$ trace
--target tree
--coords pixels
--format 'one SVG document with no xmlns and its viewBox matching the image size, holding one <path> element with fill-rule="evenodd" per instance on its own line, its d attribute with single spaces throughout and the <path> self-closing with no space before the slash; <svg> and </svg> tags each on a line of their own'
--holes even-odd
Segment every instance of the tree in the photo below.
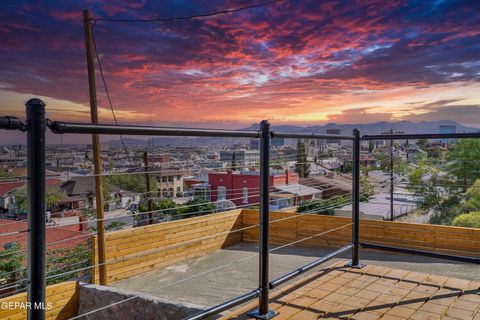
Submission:
<svg viewBox="0 0 480 320">
<path fill-rule="evenodd" d="M 169 199 L 153 199 L 152 204 L 153 213 L 153 217 L 159 218 L 165 215 L 175 215 L 177 211 L 176 209 L 177 205 L 173 200 Z M 143 196 L 138 209 L 140 213 L 149 211 L 148 207 L 148 203 L 149 197 Z M 148 217 L 147 213 L 143 214 L 138 214 L 134 217 L 137 222 L 147 221 Z"/>
<path fill-rule="evenodd" d="M 234 171 L 238 170 L 238 163 L 236 161 L 236 153 L 235 150 L 232 154 L 231 166 L 230 164 L 230 166 L 232 171 Z"/>
<path fill-rule="evenodd" d="M 374 193 L 374 188 L 367 176 L 361 176 L 360 179 L 360 201 L 364 202 L 368 202 L 370 195 L 371 197 Z"/>
<path fill-rule="evenodd" d="M 91 259 L 91 254 L 90 245 L 80 244 L 72 248 L 66 248 L 52 249 L 47 251 L 47 273 L 49 278 L 47 281 L 48 285 L 62 282 L 81 277 L 90 273 Z"/>
<path fill-rule="evenodd" d="M 12 243 L 9 248 L 2 252 L 2 257 L 0 260 L 0 280 L 5 280 L 7 283 L 16 282 L 26 278 L 26 273 L 23 269 L 24 265 L 24 259 L 25 255 L 18 243 Z"/>
<path fill-rule="evenodd" d="M 124 190 L 136 193 L 141 193 L 145 191 L 145 177 L 140 174 L 135 174 L 131 175 L 114 175 L 106 176 L 104 180 L 104 190 L 106 194 L 115 186 Z M 157 181 L 154 177 L 150 177 L 152 191 L 157 189 Z"/>
<path fill-rule="evenodd" d="M 337 197 L 333 197 L 329 199 L 308 201 L 305 201 L 300 204 L 297 209 L 297 213 L 308 213 L 324 215 L 333 215 L 335 208 L 338 208 L 350 203 L 349 197 L 344 196 Z"/>
<path fill-rule="evenodd" d="M 419 139 L 416 144 L 420 149 L 426 151 L 427 149 L 428 144 L 428 140 L 426 139 Z"/>
<path fill-rule="evenodd" d="M 406 173 L 407 173 L 408 169 L 407 162 L 400 157 L 394 157 L 393 160 L 393 169 L 394 173 L 402 175 Z"/>
<path fill-rule="evenodd" d="M 297 150 L 296 158 L 295 171 L 299 176 L 301 178 L 306 178 L 309 176 L 310 170 L 309 165 L 307 162 L 306 150 L 305 145 L 299 138 L 297 141 Z"/>
<path fill-rule="evenodd" d="M 465 212 L 478 211 L 480 211 L 480 179 L 477 179 L 474 184 L 470 187 L 464 195 L 464 198 L 460 203 L 461 210 Z"/>
<path fill-rule="evenodd" d="M 27 210 L 28 202 L 28 195 L 26 186 L 24 186 L 17 189 L 13 192 L 13 194 L 15 201 L 16 207 L 22 211 L 26 211 Z"/>
<path fill-rule="evenodd" d="M 49 189 L 47 192 L 47 200 L 46 198 L 47 209 L 52 210 L 57 203 L 62 199 L 62 196 L 57 190 L 53 189 Z"/>
<path fill-rule="evenodd" d="M 407 171 L 408 167 L 406 161 L 402 159 L 402 157 L 393 155 L 393 167 L 394 173 L 399 174 L 405 174 Z M 381 170 L 390 172 L 390 157 L 385 154 L 381 153 L 376 154 L 376 159 L 380 166 Z"/>
<path fill-rule="evenodd" d="M 438 210 L 442 210 L 442 202 L 448 197 L 448 193 L 450 189 L 451 181 L 449 180 L 447 175 L 441 175 L 437 169 L 428 166 L 423 163 L 421 163 L 418 168 L 412 171 L 409 176 L 409 181 L 407 185 L 407 190 L 413 192 L 416 197 L 422 199 L 422 207 L 425 209 L 434 208 Z"/>
<path fill-rule="evenodd" d="M 353 163 L 351 162 L 345 162 L 341 167 L 341 171 L 344 173 L 348 173 L 352 172 L 353 168 Z"/>
<path fill-rule="evenodd" d="M 5 178 L 10 176 L 10 175 L 7 170 L 6 170 L 2 168 L 0 168 L 0 178 Z"/>
<path fill-rule="evenodd" d="M 465 227 L 476 228 L 480 228 L 480 211 L 475 211 L 473 212 L 461 214 L 454 218 L 452 224 L 452 225 L 456 226 Z"/>
<path fill-rule="evenodd" d="M 124 222 L 118 221 L 114 221 L 105 226 L 105 230 L 110 231 L 114 231 L 120 229 L 127 224 Z"/>
<path fill-rule="evenodd" d="M 177 209 L 175 214 L 184 216 L 186 218 L 191 217 L 197 215 L 204 215 L 216 212 L 215 211 L 215 204 L 205 200 L 198 199 L 194 199 L 188 201 Z"/>
<path fill-rule="evenodd" d="M 447 158 L 452 161 L 447 166 L 447 171 L 458 179 L 461 182 L 463 193 L 480 177 L 480 161 L 478 161 L 478 156 L 480 153 L 480 139 L 460 139 L 456 142 L 454 151 L 449 153 Z"/>
<path fill-rule="evenodd" d="M 373 152 L 374 148 L 375 148 L 374 145 L 374 141 L 372 140 L 371 139 L 368 143 L 368 151 L 369 153 Z"/>
</svg>

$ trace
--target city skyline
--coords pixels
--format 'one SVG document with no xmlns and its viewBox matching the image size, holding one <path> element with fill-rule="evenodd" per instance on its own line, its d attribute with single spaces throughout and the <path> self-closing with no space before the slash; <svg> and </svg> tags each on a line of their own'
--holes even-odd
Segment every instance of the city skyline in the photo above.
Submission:
<svg viewBox="0 0 480 320">
<path fill-rule="evenodd" d="M 480 127 L 480 96 L 479 92 L 480 62 L 478 51 L 480 44 L 480 5 L 474 1 L 370 2 L 303 1 L 286 0 L 265 6 L 207 18 L 168 22 L 136 23 L 97 21 L 94 28 L 99 54 L 119 122 L 179 126 L 242 128 L 265 118 L 276 124 L 312 125 L 330 123 L 366 123 L 380 121 L 424 121 L 453 120 L 466 125 Z M 57 3 L 52 1 L 41 4 L 22 2 L 2 3 L 0 27 L 2 36 L 0 90 L 2 113 L 24 117 L 23 103 L 32 96 L 41 96 L 47 103 L 47 115 L 56 119 L 89 122 L 88 92 L 81 9 L 89 9 L 94 18 L 133 19 L 167 18 L 200 14 L 261 3 L 257 1 L 207 1 L 115 4 L 109 1 L 97 2 L 93 5 L 76 3 Z M 96 77 L 101 122 L 112 122 L 112 115 L 106 100 L 101 79 Z"/>
</svg>

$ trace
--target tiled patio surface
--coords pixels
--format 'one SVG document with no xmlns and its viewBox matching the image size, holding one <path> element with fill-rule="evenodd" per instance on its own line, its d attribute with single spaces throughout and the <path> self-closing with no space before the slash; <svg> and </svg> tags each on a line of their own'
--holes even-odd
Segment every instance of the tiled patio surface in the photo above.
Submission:
<svg viewBox="0 0 480 320">
<path fill-rule="evenodd" d="M 459 319 L 464 320 L 471 319 L 480 320 L 480 282 L 466 280 L 412 271 L 407 271 L 369 264 L 362 269 L 355 269 L 343 267 L 347 261 L 341 261 L 332 265 L 288 286 L 272 291 L 270 307 L 280 313 L 274 320 L 289 319 L 294 320 L 339 319 L 372 320 L 381 319 L 389 320 L 412 319 Z M 258 302 L 254 301 L 222 319 L 248 319 L 245 314 L 258 307 Z"/>
</svg>

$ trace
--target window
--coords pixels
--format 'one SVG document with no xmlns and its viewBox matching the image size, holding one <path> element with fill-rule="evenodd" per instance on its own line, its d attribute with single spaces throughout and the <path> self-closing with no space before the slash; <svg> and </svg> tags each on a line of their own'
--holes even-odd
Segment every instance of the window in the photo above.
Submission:
<svg viewBox="0 0 480 320">
<path fill-rule="evenodd" d="M 224 200 L 226 200 L 226 187 L 224 186 L 218 186 L 217 191 L 217 201 Z"/>
<path fill-rule="evenodd" d="M 245 187 L 243 189 L 243 199 L 242 203 L 244 204 L 248 204 L 248 189 L 249 188 Z"/>
</svg>

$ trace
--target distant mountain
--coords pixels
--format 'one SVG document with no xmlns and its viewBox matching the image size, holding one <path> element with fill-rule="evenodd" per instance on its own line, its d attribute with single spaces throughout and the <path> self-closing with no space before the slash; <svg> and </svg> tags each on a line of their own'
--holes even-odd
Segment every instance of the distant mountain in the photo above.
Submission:
<svg viewBox="0 0 480 320">
<path fill-rule="evenodd" d="M 409 121 L 388 122 L 386 121 L 364 124 L 342 124 L 330 123 L 323 125 L 302 127 L 300 126 L 282 125 L 278 126 L 271 126 L 271 130 L 289 133 L 313 133 L 322 134 L 326 133 L 326 129 L 336 128 L 341 129 L 342 134 L 349 134 L 356 128 L 360 129 L 361 135 L 365 135 L 378 134 L 388 130 L 393 129 L 396 131 L 402 131 L 406 133 L 439 133 L 439 129 L 440 125 L 451 125 L 456 126 L 456 132 L 475 132 L 480 131 L 480 129 L 472 127 L 468 127 L 454 121 L 443 120 L 434 122 L 425 121 L 416 123 Z M 242 130 L 259 130 L 259 125 L 255 124 Z"/>
<path fill-rule="evenodd" d="M 406 133 L 439 133 L 439 129 L 440 125 L 455 125 L 457 132 L 475 132 L 480 131 L 480 129 L 472 127 L 468 127 L 454 121 L 444 120 L 442 121 L 432 121 L 414 122 L 408 121 L 390 122 L 384 121 L 365 124 L 343 124 L 329 123 L 324 125 L 310 126 L 303 127 L 303 126 L 288 125 L 270 126 L 273 131 L 289 133 L 311 133 L 322 134 L 326 133 L 326 129 L 335 128 L 340 129 L 342 134 L 350 134 L 356 128 L 360 129 L 361 135 L 377 134 L 392 129 L 396 131 L 402 131 Z M 207 146 L 212 144 L 229 146 L 238 143 L 248 143 L 248 139 L 242 138 L 217 138 L 201 137 L 195 138 L 177 137 L 157 137 L 147 140 L 132 138 L 123 138 L 126 145 L 137 145 L 141 146 L 150 144 L 156 146 Z M 240 131 L 254 131 L 259 130 L 259 124 L 254 124 L 249 127 L 237 130 Z M 111 140 L 104 143 L 116 145 L 120 144 L 120 140 Z"/>
</svg>

